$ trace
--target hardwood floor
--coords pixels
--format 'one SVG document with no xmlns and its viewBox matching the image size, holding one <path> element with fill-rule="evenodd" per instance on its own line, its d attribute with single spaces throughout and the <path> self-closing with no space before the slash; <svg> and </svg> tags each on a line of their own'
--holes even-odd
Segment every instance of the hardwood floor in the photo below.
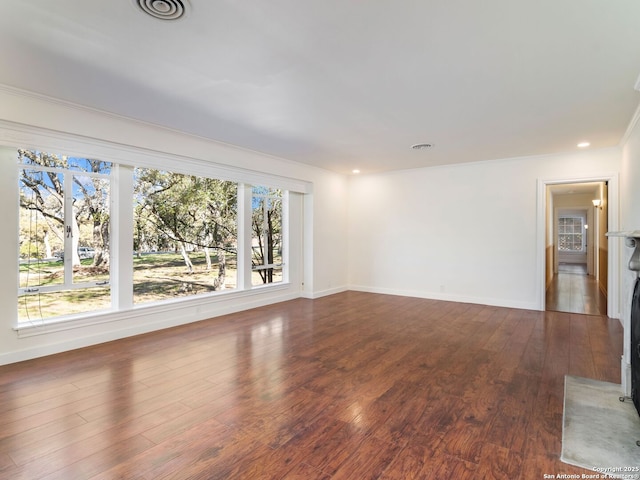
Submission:
<svg viewBox="0 0 640 480">
<path fill-rule="evenodd" d="M 0 477 L 4 479 L 337 479 L 543 479 L 545 474 L 593 473 L 560 462 L 564 375 L 570 374 L 619 383 L 623 333 L 619 322 L 605 317 L 529 311 L 354 292 L 347 292 L 315 300 L 300 299 L 176 328 L 0 368 Z"/>
<path fill-rule="evenodd" d="M 606 298 L 600 290 L 597 280 L 592 276 L 587 275 L 585 264 L 560 264 L 557 273 L 546 291 L 546 310 L 593 315 L 607 315 L 607 310 Z"/>
</svg>

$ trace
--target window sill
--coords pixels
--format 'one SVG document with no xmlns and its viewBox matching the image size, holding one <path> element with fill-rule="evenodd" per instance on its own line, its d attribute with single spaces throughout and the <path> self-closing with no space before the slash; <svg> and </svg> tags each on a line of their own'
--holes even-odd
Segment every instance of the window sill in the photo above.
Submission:
<svg viewBox="0 0 640 480">
<path fill-rule="evenodd" d="M 198 295 L 189 298 L 173 299 L 137 305 L 130 309 L 117 311 L 113 310 L 106 310 L 28 322 L 22 322 L 14 326 L 13 330 L 17 333 L 18 338 L 23 338 L 81 328 L 89 327 L 112 322 L 121 322 L 156 314 L 180 310 L 184 312 L 185 307 L 193 310 L 190 314 L 194 321 L 198 321 L 199 307 L 217 303 L 232 302 L 270 293 L 286 291 L 291 288 L 291 283 L 279 283 L 271 285 L 261 285 L 248 290 L 235 290 L 222 293 L 215 293 Z"/>
</svg>

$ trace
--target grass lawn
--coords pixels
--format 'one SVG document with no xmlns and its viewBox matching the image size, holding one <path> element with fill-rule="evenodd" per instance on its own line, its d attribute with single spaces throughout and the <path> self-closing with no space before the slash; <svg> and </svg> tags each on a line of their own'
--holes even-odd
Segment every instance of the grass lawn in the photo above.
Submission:
<svg viewBox="0 0 640 480">
<path fill-rule="evenodd" d="M 203 252 L 191 252 L 190 258 L 194 266 L 193 272 L 189 273 L 180 254 L 172 253 L 161 253 L 145 254 L 133 257 L 133 289 L 134 303 L 138 304 L 200 294 L 214 291 L 214 283 L 218 275 L 218 260 L 216 256 L 211 256 L 212 266 L 208 271 L 206 267 L 206 259 Z M 43 319 L 111 308 L 110 286 L 98 286 L 93 288 L 71 289 L 48 293 L 36 292 L 19 296 L 18 314 L 19 322 L 37 321 Z M 20 265 L 20 284 L 21 288 L 64 284 L 64 269 L 62 261 L 43 261 Z M 101 269 L 92 267 L 92 259 L 82 259 L 80 267 L 76 267 L 73 273 L 74 283 L 109 281 L 109 273 Z M 235 255 L 227 255 L 227 264 L 224 289 L 236 289 L 237 267 Z M 261 285 L 262 281 L 257 271 L 252 273 L 252 285 Z M 282 272 L 279 270 L 274 273 L 274 282 L 282 281 Z"/>
<path fill-rule="evenodd" d="M 214 281 L 218 275 L 217 256 L 212 256 L 212 266 L 210 270 L 206 270 L 206 260 L 203 252 L 190 253 L 190 258 L 194 265 L 193 273 L 189 273 L 180 254 L 170 253 L 147 254 L 134 257 L 133 261 L 134 291 L 134 300 L 135 304 L 209 292 L 214 291 Z M 19 322 L 111 308 L 110 287 L 95 287 L 87 289 L 72 289 L 58 292 L 26 294 L 19 297 Z M 45 261 L 20 265 L 20 287 L 32 287 L 64 284 L 64 269 L 62 261 Z M 80 266 L 74 269 L 74 283 L 100 281 L 108 280 L 108 273 L 92 267 L 92 259 L 83 259 Z M 225 279 L 225 289 L 233 289 L 236 285 L 236 257 L 228 255 Z"/>
</svg>

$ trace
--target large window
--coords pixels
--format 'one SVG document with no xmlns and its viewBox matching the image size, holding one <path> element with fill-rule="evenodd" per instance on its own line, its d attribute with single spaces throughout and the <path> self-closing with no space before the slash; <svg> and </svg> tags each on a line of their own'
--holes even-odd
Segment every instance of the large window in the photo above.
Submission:
<svg viewBox="0 0 640 480">
<path fill-rule="evenodd" d="M 134 227 L 133 238 L 135 254 L 134 263 L 134 299 L 136 303 L 236 288 L 237 258 L 237 183 L 150 169 L 136 169 L 134 177 Z"/>
<path fill-rule="evenodd" d="M 217 294 L 282 282 L 286 278 L 284 256 L 287 219 L 284 206 L 289 193 L 285 190 L 240 183 L 202 175 L 189 175 L 166 170 L 126 166 L 94 159 L 74 157 L 31 150 L 18 150 L 20 210 L 20 279 L 18 295 L 19 323 L 24 323 L 110 309 L 116 311 L 151 302 L 173 300 L 203 294 Z M 239 191 L 251 193 L 251 202 L 238 202 Z M 239 250 L 240 240 L 251 249 Z"/>
<path fill-rule="evenodd" d="M 18 150 L 19 171 L 20 224 L 19 321 L 28 321 L 34 318 L 47 318 L 102 309 L 110 307 L 110 246 L 110 178 L 111 164 L 100 160 L 70 157 L 29 150 Z"/>
<path fill-rule="evenodd" d="M 577 216 L 561 216 L 558 220 L 558 250 L 562 252 L 571 252 L 580 253 L 585 251 L 584 218 Z"/>
</svg>

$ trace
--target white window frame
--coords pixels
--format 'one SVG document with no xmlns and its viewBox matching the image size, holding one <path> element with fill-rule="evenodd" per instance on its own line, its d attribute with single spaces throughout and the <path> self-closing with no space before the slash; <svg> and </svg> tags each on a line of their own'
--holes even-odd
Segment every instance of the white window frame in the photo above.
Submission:
<svg viewBox="0 0 640 480">
<path fill-rule="evenodd" d="M 69 230 L 72 233 L 64 235 L 64 270 L 63 283 L 59 283 L 54 285 L 45 285 L 18 287 L 18 296 L 25 295 L 35 295 L 41 293 L 45 293 L 110 286 L 110 281 L 94 281 L 74 282 L 72 258 L 72 244 L 73 232 Z M 49 172 L 61 174 L 63 178 L 64 204 L 63 203 L 64 229 L 65 233 L 71 227 L 69 220 L 73 214 L 73 176 L 79 176 L 95 178 L 100 178 L 109 180 L 109 201 L 111 204 L 111 190 L 112 178 L 111 174 L 103 174 L 91 172 L 87 172 L 66 168 L 59 168 L 28 164 L 17 164 L 18 173 L 23 170 Z M 110 230 L 113 231 L 110 219 Z"/>
<path fill-rule="evenodd" d="M 586 253 L 586 233 L 585 228 L 586 220 L 584 216 L 573 214 L 560 214 L 558 217 L 558 226 L 557 224 L 558 232 L 558 251 L 563 253 L 567 253 L 582 254 Z M 560 233 L 560 221 L 567 218 L 580 221 L 580 233 L 579 233 L 582 237 L 581 246 L 581 250 L 560 250 L 560 237 L 563 235 L 578 235 L 578 232 L 566 233 Z"/>
<path fill-rule="evenodd" d="M 253 203 L 253 198 L 260 198 L 265 200 L 276 199 L 281 201 L 282 243 L 282 262 L 273 264 L 265 263 L 258 265 L 252 265 L 252 271 L 266 270 L 271 269 L 282 269 L 282 277 L 284 282 L 285 276 L 286 264 L 284 256 L 285 246 L 288 242 L 284 235 L 286 230 L 285 225 L 287 222 L 287 217 L 285 206 L 287 203 L 288 191 L 284 190 L 280 196 L 252 192 L 252 205 Z M 265 247 L 268 245 L 268 229 L 267 222 L 269 201 L 262 202 L 263 210 L 263 224 L 261 229 L 262 235 L 262 242 Z M 254 285 L 254 288 L 269 284 L 280 283 L 282 282 L 273 282 L 259 285 Z M 261 185 L 256 185 L 259 187 L 265 187 L 270 191 L 274 189 Z M 253 231 L 252 236 L 253 239 Z M 252 256 L 253 259 L 253 251 Z"/>
<path fill-rule="evenodd" d="M 301 194 L 311 194 L 313 190 L 312 182 L 255 171 L 207 160 L 162 152 L 121 144 L 0 120 L 0 145 L 5 151 L 20 148 L 53 152 L 65 152 L 76 157 L 99 158 L 113 163 L 111 185 L 112 223 L 119 226 L 112 230 L 111 257 L 111 292 L 113 311 L 104 313 L 100 312 L 57 317 L 35 324 L 14 323 L 14 328 L 22 338 L 108 322 L 150 315 L 154 312 L 166 312 L 181 306 L 199 309 L 212 302 L 211 296 L 221 295 L 233 302 L 248 295 L 264 295 L 264 289 L 274 292 L 290 290 L 288 267 L 284 269 L 282 282 L 252 287 L 250 283 L 251 261 L 238 264 L 238 289 L 233 291 L 198 295 L 178 300 L 161 302 L 161 305 L 145 304 L 138 306 L 132 304 L 132 292 L 122 291 L 122 285 L 127 284 L 132 276 L 131 264 L 126 262 L 133 250 L 131 239 L 125 234 L 128 230 L 120 227 L 133 223 L 133 212 L 128 209 L 117 209 L 118 198 L 123 198 L 132 190 L 129 175 L 118 175 L 134 166 L 168 169 L 177 173 L 193 174 L 239 182 L 239 189 L 243 184 L 267 186 Z M 284 204 L 283 219 L 283 232 L 284 240 L 283 259 L 288 259 L 290 236 L 289 226 L 286 220 L 289 206 Z M 245 215 L 249 227 L 245 232 L 239 224 L 239 252 L 243 242 L 250 250 L 251 216 Z M 7 300 L 14 298 L 17 305 L 17 295 L 8 292 Z M 239 207 L 243 198 L 238 192 Z M 249 236 L 249 241 L 243 241 L 243 236 Z M 296 270 L 296 278 L 301 273 Z M 17 227 L 17 212 L 15 223 Z"/>
<path fill-rule="evenodd" d="M 50 286 L 20 288 L 18 295 L 43 293 L 110 285 L 112 309 L 116 311 L 143 306 L 148 303 L 159 304 L 168 301 L 188 300 L 197 297 L 209 295 L 222 295 L 235 290 L 213 292 L 187 296 L 177 299 L 165 299 L 153 302 L 134 303 L 133 292 L 133 270 L 131 260 L 133 256 L 133 213 L 129 215 L 112 215 L 110 228 L 112 232 L 117 231 L 117 236 L 112 240 L 111 251 L 112 268 L 116 273 L 117 282 L 93 282 L 73 283 L 70 241 L 65 239 L 64 283 Z M 240 238 L 247 237 L 250 247 L 252 236 L 252 201 L 238 203 L 238 270 L 249 270 L 248 283 L 237 281 L 236 290 L 263 288 L 288 282 L 288 273 L 284 255 L 288 240 L 285 236 L 288 232 L 288 223 L 287 206 L 288 190 L 282 190 L 282 196 L 266 195 L 253 193 L 254 185 L 238 184 L 238 193 L 246 191 L 253 197 L 276 198 L 282 201 L 282 234 L 283 262 L 276 264 L 252 265 L 252 250 L 240 256 Z M 73 175 L 79 175 L 110 179 L 110 211 L 121 213 L 129 209 L 134 187 L 134 168 L 120 165 L 116 162 L 112 162 L 111 174 L 100 174 L 83 172 L 70 169 L 34 166 L 27 164 L 18 164 L 18 170 L 26 169 L 55 172 L 63 175 L 65 204 L 64 205 L 65 227 L 69 215 L 73 215 L 72 209 L 73 191 L 72 187 Z M 282 281 L 252 286 L 250 271 L 268 268 L 282 268 Z M 78 314 L 73 314 L 43 319 L 43 321 L 60 321 L 76 318 Z M 266 221 L 267 202 L 263 202 L 265 210 L 264 216 Z M 271 190 L 274 188 L 264 185 L 256 185 Z M 114 229 L 114 217 L 117 222 L 118 228 Z M 82 314 L 91 314 L 97 311 L 87 311 Z M 26 320 L 19 323 L 33 322 Z M 110 270 L 110 278 L 114 272 Z M 126 248 L 127 243 L 132 246 Z M 50 152 L 58 154 L 63 152 Z"/>
</svg>

